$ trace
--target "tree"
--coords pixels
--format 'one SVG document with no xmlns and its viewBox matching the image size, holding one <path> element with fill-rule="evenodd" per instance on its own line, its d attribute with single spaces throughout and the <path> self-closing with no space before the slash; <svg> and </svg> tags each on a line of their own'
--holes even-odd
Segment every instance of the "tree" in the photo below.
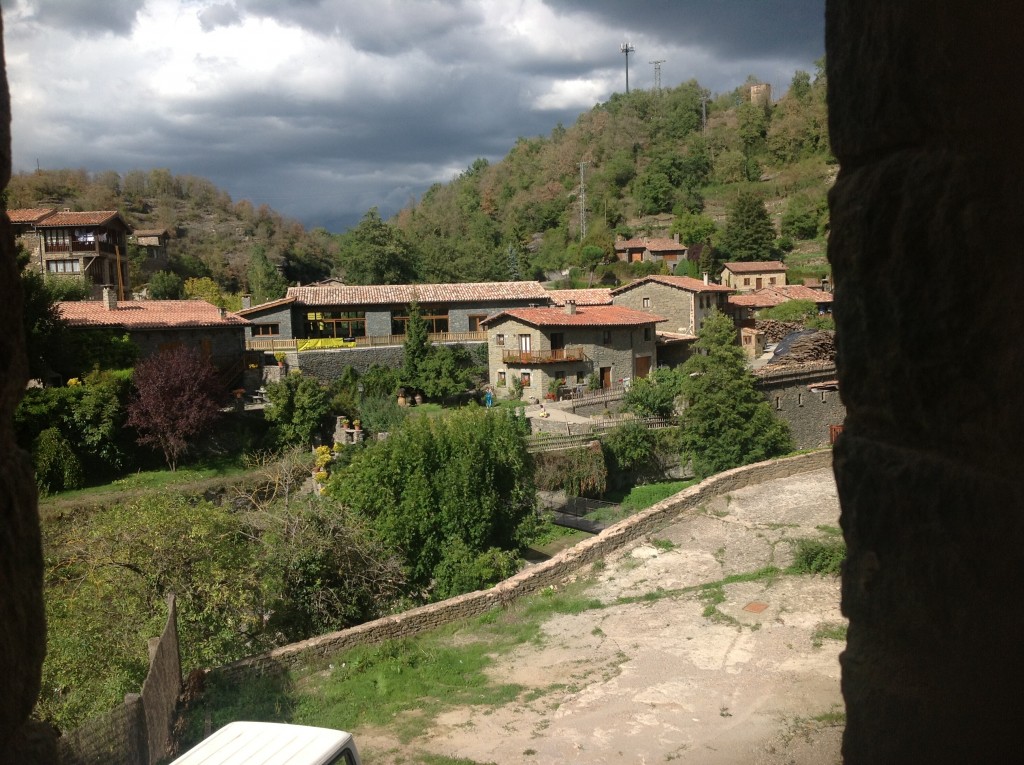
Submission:
<svg viewBox="0 0 1024 765">
<path fill-rule="evenodd" d="M 535 495 L 530 456 L 527 451 L 523 423 L 510 412 L 468 407 L 439 418 L 410 417 L 384 441 L 372 443 L 356 455 L 347 469 L 333 475 L 327 492 L 370 522 L 380 538 L 403 555 L 410 584 L 421 589 L 429 588 L 446 556 L 452 564 L 451 551 L 463 544 L 458 558 L 475 560 L 492 549 L 519 550 L 533 528 Z M 446 582 L 458 579 L 450 569 L 445 572 Z"/>
<path fill-rule="evenodd" d="M 472 386 L 475 379 L 483 373 L 483 368 L 477 364 L 468 350 L 463 345 L 434 345 L 420 364 L 419 378 L 421 389 L 426 397 L 439 398 L 456 395 L 464 392 Z"/>
<path fill-rule="evenodd" d="M 419 389 L 423 388 L 422 369 L 423 364 L 430 352 L 431 347 L 426 324 L 422 317 L 418 304 L 414 300 L 409 309 L 409 317 L 406 326 L 406 337 L 403 347 L 403 366 L 401 380 L 403 386 L 413 389 Z"/>
<path fill-rule="evenodd" d="M 247 274 L 250 292 L 252 296 L 253 304 L 256 305 L 278 299 L 284 296 L 287 290 L 287 282 L 277 269 L 272 265 L 261 247 L 257 246 L 252 256 Z"/>
<path fill-rule="evenodd" d="M 736 331 L 731 318 L 713 310 L 705 321 L 694 346 L 696 353 L 682 365 L 682 396 L 686 404 L 682 417 L 681 432 L 683 461 L 691 461 L 695 474 L 702 478 L 720 471 L 781 455 L 792 449 L 788 426 L 776 418 L 767 401 L 755 389 L 753 376 L 747 371 L 743 352 L 735 342 Z"/>
<path fill-rule="evenodd" d="M 186 453 L 192 440 L 210 426 L 219 416 L 219 397 L 222 392 L 216 370 L 207 358 L 194 349 L 178 345 L 139 362 L 132 377 L 138 395 L 129 403 L 127 424 L 139 431 L 138 443 L 161 449 L 169 468 L 174 472 L 182 455 Z"/>
<path fill-rule="evenodd" d="M 150 276 L 149 287 L 149 294 L 152 299 L 163 300 L 178 300 L 182 298 L 184 294 L 184 286 L 181 277 L 174 273 L 169 271 L 159 271 Z"/>
<path fill-rule="evenodd" d="M 274 425 L 277 444 L 282 447 L 312 445 L 323 429 L 326 417 L 330 414 L 331 400 L 329 391 L 316 380 L 293 372 L 280 381 L 267 386 L 267 396 L 270 406 L 264 410 L 266 419 Z"/>
<path fill-rule="evenodd" d="M 400 284 L 414 282 L 419 275 L 419 261 L 414 249 L 405 239 L 399 230 L 382 220 L 375 207 L 366 213 L 360 223 L 340 237 L 338 257 L 346 282 L 353 284 Z"/>
<path fill-rule="evenodd" d="M 776 236 L 772 222 L 763 200 L 753 192 L 741 192 L 729 207 L 727 219 L 718 247 L 722 250 L 729 261 L 763 261 L 770 260 L 777 256 L 774 244 Z"/>
<path fill-rule="evenodd" d="M 634 380 L 629 389 L 624 395 L 624 409 L 643 417 L 653 416 L 662 417 L 670 417 L 675 413 L 676 399 L 681 393 L 681 379 L 677 370 L 662 367 L 655 370 L 647 377 Z"/>
</svg>

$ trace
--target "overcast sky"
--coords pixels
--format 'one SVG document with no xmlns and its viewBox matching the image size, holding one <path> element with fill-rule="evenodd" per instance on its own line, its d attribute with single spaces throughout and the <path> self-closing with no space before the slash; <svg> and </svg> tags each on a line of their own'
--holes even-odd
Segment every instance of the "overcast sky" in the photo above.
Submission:
<svg viewBox="0 0 1024 765">
<path fill-rule="evenodd" d="M 387 218 L 435 183 L 448 181 L 479 157 L 499 161 L 519 137 L 548 135 L 557 124 L 572 125 L 580 114 L 625 88 L 625 59 L 619 45 L 630 41 L 629 88 L 653 88 L 655 60 L 660 60 L 664 88 L 695 78 L 714 93 L 732 90 L 751 73 L 771 83 L 778 97 L 797 69 L 811 70 L 823 53 L 824 0 L 2 0 L 7 67 L 12 97 L 14 169 L 81 167 L 91 171 L 163 168 L 206 177 L 238 199 L 266 204 L 309 225 L 342 232 L 374 206 Z"/>
</svg>

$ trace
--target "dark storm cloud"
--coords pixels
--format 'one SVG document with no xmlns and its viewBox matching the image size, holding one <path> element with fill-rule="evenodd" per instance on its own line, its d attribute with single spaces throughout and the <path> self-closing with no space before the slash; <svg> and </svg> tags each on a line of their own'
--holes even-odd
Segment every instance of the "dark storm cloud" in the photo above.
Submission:
<svg viewBox="0 0 1024 765">
<path fill-rule="evenodd" d="M 138 13 L 145 5 L 145 0 L 89 0 L 82 2 L 75 0 L 14 0 L 9 9 L 16 14 L 23 14 L 20 20 L 24 22 L 85 33 L 103 32 L 123 36 L 130 33 Z"/>
<path fill-rule="evenodd" d="M 663 83 L 669 87 L 694 77 L 714 91 L 732 90 L 751 72 L 775 84 L 780 95 L 796 68 L 810 69 L 823 50 L 823 0 L 716 0 L 668 2 L 537 1 L 421 0 L 116 0 L 92 2 L 22 1 L 15 15 L 32 21 L 31 33 L 7 25 L 8 61 L 15 107 L 15 160 L 17 170 L 31 169 L 39 157 L 45 167 L 85 167 L 91 171 L 169 168 L 173 173 L 205 176 L 237 199 L 269 204 L 284 214 L 337 231 L 354 224 L 373 206 L 388 217 L 437 182 L 445 182 L 480 157 L 497 162 L 520 138 L 547 134 L 623 88 L 620 43 L 629 36 L 638 47 L 629 76 L 635 88 L 651 87 L 650 58 L 666 58 Z M 130 39 L 82 34 L 78 30 L 131 34 Z M 41 34 L 47 26 L 68 34 Z"/>
<path fill-rule="evenodd" d="M 631 0 L 627 3 L 616 0 L 543 0 L 552 8 L 591 16 L 622 30 L 624 42 L 628 35 L 641 33 L 665 45 L 699 45 L 710 50 L 715 57 L 754 59 L 775 58 L 816 59 L 823 55 L 824 23 L 824 0 Z"/>
</svg>

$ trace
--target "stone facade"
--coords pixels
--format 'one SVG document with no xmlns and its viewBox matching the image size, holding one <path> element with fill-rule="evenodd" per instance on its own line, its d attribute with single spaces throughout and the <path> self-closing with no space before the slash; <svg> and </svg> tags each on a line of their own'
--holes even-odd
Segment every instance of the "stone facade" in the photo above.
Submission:
<svg viewBox="0 0 1024 765">
<path fill-rule="evenodd" d="M 783 263 L 776 261 L 767 262 L 748 262 L 728 263 L 724 264 L 721 276 L 722 284 L 738 292 L 750 292 L 769 287 L 778 287 L 786 285 L 786 268 Z"/>
<path fill-rule="evenodd" d="M 640 279 L 612 291 L 613 304 L 658 315 L 667 319 L 658 329 L 663 332 L 692 336 L 696 336 L 708 314 L 714 309 L 727 313 L 727 298 L 730 290 L 720 285 L 706 284 L 699 280 L 688 277 L 653 276 Z"/>
<path fill-rule="evenodd" d="M 507 396 L 514 376 L 524 381 L 523 397 L 543 400 L 553 379 L 564 379 L 569 386 L 586 384 L 590 374 L 601 375 L 605 369 L 605 378 L 612 386 L 637 374 L 639 361 L 641 371 L 655 368 L 657 360 L 653 317 L 651 324 L 646 326 L 592 326 L 538 327 L 521 320 L 500 317 L 488 326 L 488 364 L 490 381 L 499 396 Z M 522 350 L 521 337 L 529 336 L 529 351 L 544 359 L 552 354 L 552 333 L 560 333 L 564 340 L 565 358 L 549 362 L 507 361 L 503 358 L 506 352 L 518 353 Z"/>
<path fill-rule="evenodd" d="M 789 425 L 795 449 L 805 449 L 822 447 L 830 445 L 830 427 L 841 426 L 845 420 L 846 410 L 841 399 L 836 382 L 836 367 L 831 361 L 776 368 L 769 366 L 763 367 L 755 372 L 757 388 L 766 398 L 778 417 Z"/>
</svg>

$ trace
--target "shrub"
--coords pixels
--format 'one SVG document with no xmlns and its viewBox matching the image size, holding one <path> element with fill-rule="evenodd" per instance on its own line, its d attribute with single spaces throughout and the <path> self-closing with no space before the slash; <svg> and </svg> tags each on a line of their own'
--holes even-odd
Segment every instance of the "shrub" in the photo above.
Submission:
<svg viewBox="0 0 1024 765">
<path fill-rule="evenodd" d="M 39 435 L 34 452 L 37 484 L 41 492 L 50 493 L 82 487 L 84 479 L 82 467 L 67 438 L 55 426 L 43 430 Z"/>
<path fill-rule="evenodd" d="M 537 487 L 549 491 L 564 490 L 568 496 L 585 496 L 598 497 L 603 495 L 607 488 L 607 468 L 600 443 L 594 442 L 587 447 L 557 452 L 542 453 L 535 456 L 536 469 L 535 476 Z"/>
<path fill-rule="evenodd" d="M 846 556 L 846 546 L 844 541 L 840 539 L 797 539 L 794 555 L 794 560 L 789 570 L 794 573 L 807 574 L 822 574 L 839 575 Z"/>
</svg>

